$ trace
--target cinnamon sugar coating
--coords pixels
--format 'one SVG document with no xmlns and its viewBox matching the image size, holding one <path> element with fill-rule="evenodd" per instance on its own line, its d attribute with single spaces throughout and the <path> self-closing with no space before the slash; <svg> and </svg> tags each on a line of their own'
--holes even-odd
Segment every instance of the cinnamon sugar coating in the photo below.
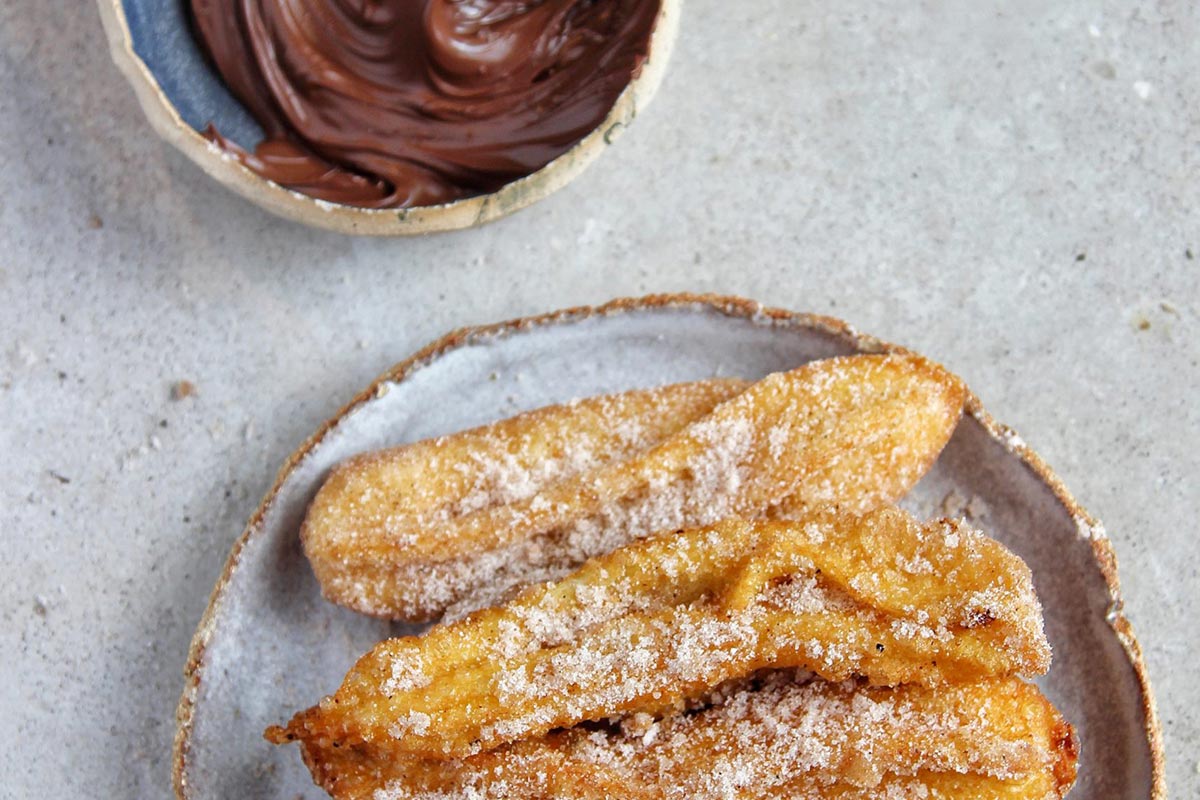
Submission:
<svg viewBox="0 0 1200 800">
<path fill-rule="evenodd" d="M 560 728 L 619 715 L 660 714 L 683 708 L 727 682 L 766 668 L 803 668 L 834 682 L 860 675 L 876 686 L 915 683 L 937 686 L 1011 675 L 1038 675 L 1048 669 L 1050 654 L 1029 572 L 1022 561 L 995 541 L 960 524 L 940 521 L 921 526 L 902 510 L 887 508 L 862 516 L 836 511 L 814 513 L 805 522 L 727 520 L 712 527 L 663 534 L 594 559 L 560 582 L 530 587 L 505 606 L 486 609 L 417 636 L 386 640 L 358 661 L 336 693 L 271 735 L 278 741 L 297 739 L 341 747 L 365 743 L 384 753 L 460 758 Z"/>
<path fill-rule="evenodd" d="M 1011 677 L 949 687 L 869 688 L 853 682 L 804 681 L 788 673 L 773 673 L 748 682 L 697 713 L 676 714 L 640 725 L 581 727 L 521 741 L 463 759 L 438 760 L 411 756 L 383 757 L 366 745 L 336 748 L 309 741 L 302 748 L 316 781 L 337 800 L 562 800 L 766 800 L 780 797 L 815 800 L 1050 800 L 1064 797 L 1075 780 L 1078 746 L 1071 728 L 1036 687 Z"/>
<path fill-rule="evenodd" d="M 913 354 L 834 357 L 770 376 L 747 387 L 737 382 L 704 382 L 591 399 L 532 412 L 478 429 L 354 459 L 335 470 L 312 503 L 301 532 L 306 552 L 327 599 L 371 615 L 419 621 L 463 613 L 498 602 L 521 586 L 562 577 L 588 559 L 661 530 L 704 526 L 733 515 L 794 517 L 831 502 L 860 513 L 898 499 L 924 474 L 951 435 L 961 413 L 965 390 L 960 381 L 937 365 Z"/>
<path fill-rule="evenodd" d="M 961 521 L 918 522 L 892 506 L 932 464 L 959 421 L 965 390 L 957 379 L 918 355 L 890 354 L 827 359 L 755 382 L 707 381 L 575 401 L 461 433 L 356 458 L 335 470 L 312 504 L 303 531 L 304 546 L 327 598 L 378 617 L 444 620 L 420 636 L 383 641 L 358 661 L 335 694 L 265 734 L 274 743 L 297 742 L 316 783 L 338 800 L 617 800 L 762 800 L 779 797 L 819 800 L 1057 800 L 1074 783 L 1078 748 L 1073 729 L 1026 678 L 1046 672 L 1051 656 L 1029 570 L 1016 555 Z"/>
</svg>

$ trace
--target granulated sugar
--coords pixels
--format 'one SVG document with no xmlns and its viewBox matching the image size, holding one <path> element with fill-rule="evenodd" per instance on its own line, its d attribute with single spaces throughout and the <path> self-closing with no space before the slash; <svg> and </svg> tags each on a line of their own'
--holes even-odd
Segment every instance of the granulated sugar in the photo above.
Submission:
<svg viewBox="0 0 1200 800">
<path fill-rule="evenodd" d="M 416 637 L 384 643 L 362 662 L 362 677 L 373 676 L 398 714 L 417 709 L 439 718 L 458 713 L 440 700 L 427 702 L 422 688 L 432 682 L 455 683 L 467 671 L 472 679 L 455 690 L 453 703 L 475 708 L 474 717 L 454 722 L 455 744 L 437 743 L 448 721 L 420 745 L 459 755 L 545 732 L 553 728 L 628 713 L 660 713 L 683 707 L 715 686 L 767 667 L 804 667 L 831 681 L 859 675 L 880 686 L 917 680 L 934 686 L 963 675 L 1037 674 L 1045 669 L 1048 651 L 1029 577 L 1019 560 L 992 541 L 955 523 L 936 522 L 922 527 L 901 511 L 888 508 L 863 517 L 832 513 L 818 514 L 805 523 L 724 521 L 720 525 L 652 538 L 593 562 L 560 584 L 530 588 L 506 605 Z M 407 724 L 389 732 L 402 741 L 424 735 Z M 655 572 L 660 563 L 673 563 L 675 579 Z M 353 699 L 345 697 L 337 712 L 354 713 Z"/>
<path fill-rule="evenodd" d="M 487 479 L 469 494 L 474 511 L 443 508 L 422 527 L 393 515 L 383 524 L 393 541 L 386 552 L 372 551 L 372 556 L 394 561 L 386 583 L 408 603 L 445 610 L 449 619 L 497 602 L 515 587 L 560 577 L 587 559 L 658 531 L 706 525 L 730 515 L 757 516 L 776 508 L 779 517 L 800 516 L 823 503 L 836 501 L 849 510 L 864 511 L 896 497 L 915 482 L 941 448 L 961 410 L 956 384 L 945 373 L 923 374 L 901 356 L 820 361 L 793 373 L 773 374 L 646 451 L 590 466 L 596 458 L 567 441 L 554 468 L 518 471 L 503 490 Z M 377 595 L 380 573 L 363 574 L 351 568 L 327 580 L 359 610 L 382 612 Z M 512 472 L 512 466 L 471 464 L 474 475 L 493 476 Z M 428 542 L 429 557 L 420 557 L 418 541 Z M 598 422 L 610 431 L 622 425 L 610 420 Z"/>
<path fill-rule="evenodd" d="M 460 763 L 453 785 L 427 792 L 398 781 L 374 793 L 375 800 L 445 800 L 518 798 L 551 790 L 562 775 L 588 774 L 640 788 L 633 796 L 670 800 L 705 800 L 826 797 L 834 783 L 843 790 L 882 788 L 886 793 L 907 787 L 906 798 L 923 796 L 918 774 L 953 773 L 1011 781 L 1048 768 L 1053 758 L 1042 716 L 1047 713 L 1035 690 L 1013 681 L 934 690 L 910 686 L 899 690 L 870 690 L 851 682 L 833 684 L 775 671 L 742 683 L 701 713 L 674 715 L 661 720 L 633 718 L 614 728 L 571 731 L 559 737 L 514 745 L 483 761 L 469 759 Z M 559 773 L 548 775 L 543 766 L 552 756 Z M 889 797 L 881 792 L 863 796 Z"/>
</svg>

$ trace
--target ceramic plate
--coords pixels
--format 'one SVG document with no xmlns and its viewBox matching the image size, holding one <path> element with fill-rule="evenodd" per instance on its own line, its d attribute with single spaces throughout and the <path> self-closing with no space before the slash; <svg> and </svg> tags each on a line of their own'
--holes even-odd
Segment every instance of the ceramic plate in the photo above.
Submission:
<svg viewBox="0 0 1200 800">
<path fill-rule="evenodd" d="M 195 800 L 320 798 L 294 747 L 271 747 L 260 737 L 263 730 L 334 690 L 355 659 L 382 638 L 413 629 L 367 619 L 324 602 L 298 544 L 298 530 L 305 508 L 331 467 L 352 454 L 465 429 L 522 411 L 576 397 L 720 375 L 753 379 L 821 357 L 892 348 L 833 319 L 784 312 L 729 298 L 674 296 L 625 301 L 453 333 L 390 370 L 311 437 L 285 464 L 276 483 L 234 547 L 194 641 L 179 716 L 175 774 L 178 795 Z M 1082 743 L 1081 774 L 1070 800 L 1164 799 L 1160 735 L 1138 645 L 1121 613 L 1113 554 L 1100 524 L 1079 507 L 1049 469 L 1009 429 L 993 421 L 973 396 L 962 422 L 937 463 L 905 502 L 922 516 L 940 516 L 947 497 L 970 501 L 979 525 L 1020 554 L 1030 564 L 1045 613 L 1055 664 L 1041 686 L 1078 730 Z"/>
</svg>

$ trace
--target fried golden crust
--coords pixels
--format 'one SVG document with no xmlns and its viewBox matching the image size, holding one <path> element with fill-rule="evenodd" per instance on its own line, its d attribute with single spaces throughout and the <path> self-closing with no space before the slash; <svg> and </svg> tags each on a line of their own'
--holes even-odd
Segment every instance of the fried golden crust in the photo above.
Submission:
<svg viewBox="0 0 1200 800">
<path fill-rule="evenodd" d="M 611 447 L 579 471 L 540 476 L 525 472 L 518 496 L 492 495 L 470 503 L 437 499 L 448 486 L 454 499 L 473 483 L 452 476 L 473 470 L 469 442 L 492 435 L 474 431 L 394 451 L 381 459 L 354 462 L 336 473 L 315 499 L 303 529 L 304 546 L 327 598 L 372 615 L 413 620 L 429 620 L 464 602 L 477 608 L 497 599 L 478 592 L 485 586 L 497 592 L 564 575 L 585 560 L 662 529 L 701 526 L 732 515 L 794 517 L 833 501 L 859 512 L 899 499 L 928 468 L 947 441 L 960 415 L 965 391 L 960 381 L 935 364 L 912 354 L 845 356 L 811 363 L 790 372 L 773 374 L 717 405 L 720 393 L 736 391 L 731 383 L 710 390 L 711 414 L 698 402 L 665 405 L 653 432 L 663 438 L 645 449 Z M 575 423 L 561 411 L 543 410 L 556 421 L 551 435 L 541 419 L 527 414 L 493 426 L 498 448 L 524 464 L 536 464 L 546 442 L 580 437 L 611 441 L 611 431 L 648 412 L 641 404 L 631 412 L 582 414 Z M 404 461 L 403 480 L 378 477 L 392 471 L 391 461 Z"/>
<path fill-rule="evenodd" d="M 418 636 L 385 641 L 359 660 L 335 695 L 293 719 L 283 737 L 350 745 L 363 741 L 392 752 L 437 757 L 462 757 L 520 739 L 618 714 L 661 713 L 701 697 L 720 684 L 769 667 L 802 667 L 833 681 L 859 675 L 880 686 L 912 682 L 937 685 L 1015 674 L 1036 675 L 1048 668 L 1049 650 L 1027 566 L 1000 544 L 957 523 L 939 522 L 923 526 L 898 509 L 886 508 L 861 517 L 834 510 L 812 514 L 806 522 L 728 520 L 708 528 L 671 533 L 636 543 L 594 560 L 561 582 L 529 588 L 506 606 L 486 609 Z"/>
<path fill-rule="evenodd" d="M 937 689 L 915 686 L 886 689 L 822 682 L 799 683 L 777 672 L 757 684 L 735 689 L 716 705 L 694 714 L 679 714 L 654 722 L 562 731 L 459 760 L 434 760 L 411 756 L 381 757 L 367 745 L 337 749 L 311 742 L 302 745 L 316 781 L 338 800 L 423 800 L 532 798 L 586 800 L 633 798 L 641 800 L 809 798 L 914 798 L 1044 800 L 1063 797 L 1074 782 L 1078 751 L 1072 729 L 1035 687 L 1013 678 Z"/>
<path fill-rule="evenodd" d="M 354 457 L 335 467 L 310 505 L 301 532 L 303 544 L 323 591 L 331 601 L 380 616 L 429 617 L 433 611 L 418 611 L 420 600 L 404 614 L 359 598 L 355 586 L 383 581 L 393 550 L 406 546 L 406 539 L 481 509 L 528 498 L 546 484 L 566 479 L 604 463 L 625 459 L 654 445 L 710 412 L 715 406 L 743 391 L 750 383 L 733 379 L 715 379 L 588 398 L 535 410 L 471 430 Z"/>
</svg>

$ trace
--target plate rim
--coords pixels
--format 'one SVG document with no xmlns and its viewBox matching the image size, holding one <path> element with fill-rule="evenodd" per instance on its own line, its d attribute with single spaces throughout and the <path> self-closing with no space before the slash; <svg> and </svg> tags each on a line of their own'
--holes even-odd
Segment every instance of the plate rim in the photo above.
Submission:
<svg viewBox="0 0 1200 800">
<path fill-rule="evenodd" d="M 387 393 L 389 383 L 397 383 L 451 351 L 480 342 L 534 329 L 635 312 L 672 309 L 693 309 L 790 328 L 804 328 L 828 333 L 863 352 L 915 352 L 909 349 L 858 330 L 850 324 L 832 316 L 786 310 L 737 296 L 716 294 L 670 293 L 616 299 L 596 306 L 578 306 L 494 323 L 456 328 L 384 371 L 325 422 L 286 458 L 273 483 L 232 546 L 192 640 L 184 671 L 185 685 L 176 712 L 176 728 L 172 757 L 172 781 L 177 799 L 191 800 L 187 780 L 187 759 L 197 694 L 202 680 L 202 662 L 227 587 L 237 569 L 244 546 L 262 529 L 262 523 L 280 490 L 301 462 L 343 419 L 369 401 Z M 1166 800 L 1164 743 L 1156 705 L 1142 649 L 1124 612 L 1115 551 L 1100 522 L 1079 504 L 1054 471 L 1012 428 L 996 420 L 968 386 L 964 410 L 981 424 L 987 433 L 1034 472 L 1087 535 L 1094 559 L 1108 587 L 1109 609 L 1105 620 L 1116 636 L 1134 672 L 1141 696 L 1144 728 L 1151 759 L 1151 800 Z"/>
<path fill-rule="evenodd" d="M 661 0 L 642 68 L 619 95 L 605 118 L 589 133 L 560 156 L 529 175 L 509 183 L 494 192 L 442 204 L 404 208 L 370 209 L 320 200 L 265 179 L 219 149 L 183 120 L 148 66 L 135 51 L 123 0 L 97 0 L 102 24 L 108 40 L 110 56 L 133 89 L 144 114 L 154 131 L 204 172 L 231 191 L 278 216 L 313 227 L 353 235 L 380 236 L 412 236 L 477 227 L 509 215 L 547 197 L 575 179 L 628 128 L 639 113 L 649 104 L 660 87 L 679 32 L 679 21 L 684 0 Z"/>
</svg>

